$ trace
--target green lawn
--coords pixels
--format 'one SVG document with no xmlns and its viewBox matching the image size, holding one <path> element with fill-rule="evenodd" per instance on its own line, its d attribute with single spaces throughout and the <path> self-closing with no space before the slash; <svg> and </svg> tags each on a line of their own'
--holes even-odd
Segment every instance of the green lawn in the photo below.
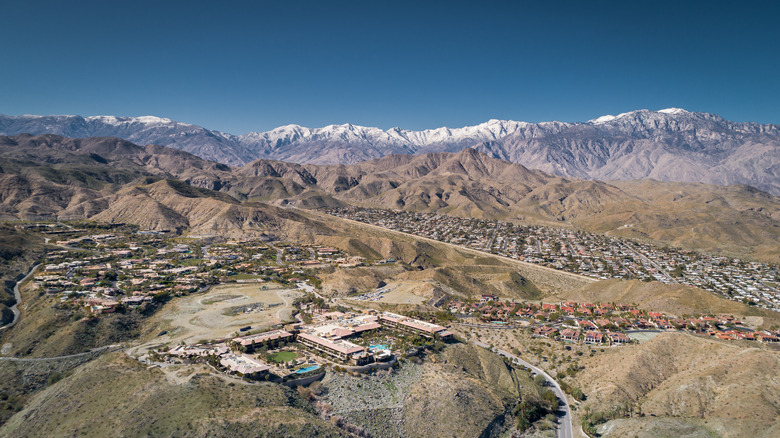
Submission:
<svg viewBox="0 0 780 438">
<path fill-rule="evenodd" d="M 270 361 L 279 363 L 284 362 L 288 362 L 293 360 L 297 358 L 298 354 L 292 351 L 283 351 L 275 353 L 269 355 L 268 358 Z"/>
</svg>

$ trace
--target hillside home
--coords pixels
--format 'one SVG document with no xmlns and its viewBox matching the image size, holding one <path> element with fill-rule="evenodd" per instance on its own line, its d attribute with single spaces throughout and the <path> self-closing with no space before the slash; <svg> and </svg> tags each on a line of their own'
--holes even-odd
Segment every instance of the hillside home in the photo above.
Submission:
<svg viewBox="0 0 780 438">
<path fill-rule="evenodd" d="M 613 344 L 622 344 L 629 343 L 630 341 L 630 337 L 623 333 L 616 333 L 612 332 L 607 334 L 608 337 Z"/>
<path fill-rule="evenodd" d="M 535 336 L 541 337 L 548 338 L 555 335 L 558 331 L 556 328 L 548 326 L 543 326 L 535 328 L 534 328 L 533 332 Z"/>
<path fill-rule="evenodd" d="M 586 331 L 584 338 L 584 342 L 587 344 L 601 344 L 603 341 L 603 334 L 599 332 L 593 331 L 588 331 L 587 333 Z"/>
<path fill-rule="evenodd" d="M 577 342 L 580 336 L 580 332 L 576 330 L 568 329 L 563 329 L 560 334 L 560 338 L 566 341 L 573 342 Z"/>
</svg>

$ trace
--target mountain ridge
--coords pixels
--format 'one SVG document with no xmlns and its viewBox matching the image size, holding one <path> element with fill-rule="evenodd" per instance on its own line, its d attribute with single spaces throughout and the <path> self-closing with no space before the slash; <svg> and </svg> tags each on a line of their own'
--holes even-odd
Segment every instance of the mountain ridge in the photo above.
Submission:
<svg viewBox="0 0 780 438">
<path fill-rule="evenodd" d="M 776 195 L 780 195 L 780 125 L 729 121 L 715 114 L 688 111 L 678 108 L 668 108 L 659 111 L 639 110 L 599 117 L 586 122 L 548 122 L 534 123 L 492 119 L 479 125 L 456 128 L 444 127 L 420 131 L 392 128 L 387 130 L 350 124 L 330 125 L 320 128 L 286 125 L 267 131 L 235 135 L 155 116 L 133 117 L 98 116 L 0 116 L 0 135 L 51 133 L 68 137 L 119 137 L 138 144 L 156 144 L 186 151 L 207 159 L 241 167 L 259 158 L 303 164 L 352 164 L 394 154 L 422 154 L 432 152 L 454 152 L 474 147 L 490 156 L 563 176 L 602 180 L 627 180 L 653 178 L 662 181 L 698 182 L 723 185 L 747 184 Z"/>
</svg>

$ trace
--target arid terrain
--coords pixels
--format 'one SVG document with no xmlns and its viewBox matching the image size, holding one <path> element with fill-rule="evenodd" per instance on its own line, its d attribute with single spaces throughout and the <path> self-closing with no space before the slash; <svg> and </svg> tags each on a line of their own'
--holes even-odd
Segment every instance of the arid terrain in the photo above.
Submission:
<svg viewBox="0 0 780 438">
<path fill-rule="evenodd" d="M 643 342 L 593 345 L 538 336 L 533 330 L 557 317 L 573 328 L 598 318 L 576 313 L 563 317 L 563 302 L 630 305 L 639 320 L 660 311 L 666 319 L 723 316 L 745 333 L 778 328 L 780 317 L 757 302 L 733 299 L 698 288 L 653 280 L 604 280 L 486 251 L 497 234 L 487 233 L 485 247 L 466 247 L 335 216 L 318 208 L 357 205 L 558 227 L 572 233 L 580 229 L 615 237 L 746 256 L 749 260 L 775 261 L 778 244 L 778 198 L 740 185 L 726 187 L 656 182 L 599 182 L 557 177 L 485 156 L 473 150 L 414 156 L 393 156 L 351 166 L 306 166 L 261 160 L 236 169 L 159 146 L 140 146 L 114 139 L 68 139 L 50 136 L 3 137 L 0 153 L 4 159 L 0 204 L 11 244 L 3 257 L 7 289 L 46 253 L 78 258 L 78 263 L 46 271 L 76 289 L 64 294 L 30 282 L 21 284 L 20 321 L 2 332 L 1 374 L 27 383 L 0 386 L 4 398 L 1 435 L 95 435 L 107 416 L 114 435 L 235 436 L 261 429 L 268 436 L 498 436 L 523 431 L 534 436 L 551 436 L 559 426 L 559 405 L 548 384 L 487 349 L 493 347 L 542 368 L 564 388 L 573 412 L 575 437 L 581 425 L 591 433 L 607 435 L 774 436 L 780 403 L 778 351 L 760 340 L 720 340 L 703 329 L 640 329 L 630 336 Z M 173 347 L 231 339 L 247 328 L 254 333 L 313 316 L 292 304 L 297 298 L 336 311 L 396 311 L 447 326 L 458 338 L 450 344 L 428 342 L 423 351 L 401 350 L 392 369 L 363 374 L 330 366 L 321 381 L 295 391 L 277 383 L 253 382 L 220 372 L 213 360 L 147 359 Z M 142 280 L 134 291 L 149 300 L 141 306 L 120 306 L 121 311 L 101 313 L 104 295 L 88 306 L 78 294 L 99 283 L 105 288 L 135 278 L 107 280 L 107 272 L 135 263 L 173 273 L 164 280 Z M 101 259 L 96 255 L 112 241 L 57 243 L 60 234 L 42 234 L 49 227 L 68 236 L 81 226 L 94 236 L 111 235 L 114 227 L 135 227 Z M 487 315 L 454 315 L 450 303 L 476 305 L 488 301 L 503 305 Z M 176 276 L 199 272 L 198 284 L 176 284 Z M 521 303 L 537 309 L 523 317 L 516 313 Z M 771 272 L 773 264 L 755 262 L 759 273 Z M 19 365 L 33 359 L 46 361 L 26 370 Z M 310 294 L 296 287 L 299 281 L 312 285 Z M 141 238 L 151 246 L 139 249 Z"/>
<path fill-rule="evenodd" d="M 202 294 L 197 294 L 178 300 L 156 314 L 150 322 L 166 332 L 166 334 L 155 338 L 155 344 L 177 344 L 181 342 L 190 343 L 205 339 L 222 339 L 235 336 L 242 327 L 250 326 L 256 329 L 266 328 L 290 320 L 293 299 L 304 294 L 293 289 L 287 289 L 275 284 L 250 283 L 217 286 Z"/>
</svg>

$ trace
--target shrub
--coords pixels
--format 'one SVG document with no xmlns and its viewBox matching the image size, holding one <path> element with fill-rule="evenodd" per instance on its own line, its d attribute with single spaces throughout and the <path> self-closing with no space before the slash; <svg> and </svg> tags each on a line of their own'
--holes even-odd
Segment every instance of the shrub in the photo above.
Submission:
<svg viewBox="0 0 780 438">
<path fill-rule="evenodd" d="M 47 386 L 50 386 L 56 383 L 62 379 L 63 377 L 62 373 L 56 371 L 49 375 L 49 376 L 47 380 Z"/>
</svg>

